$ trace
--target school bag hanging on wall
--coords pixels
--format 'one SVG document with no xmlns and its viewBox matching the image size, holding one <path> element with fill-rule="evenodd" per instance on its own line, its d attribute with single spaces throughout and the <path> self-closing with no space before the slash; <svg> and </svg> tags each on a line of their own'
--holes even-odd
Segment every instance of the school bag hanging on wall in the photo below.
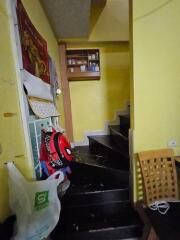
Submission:
<svg viewBox="0 0 180 240">
<path fill-rule="evenodd" d="M 42 129 L 41 139 L 40 156 L 40 160 L 44 176 L 49 176 L 55 172 L 60 169 L 64 172 L 65 176 L 69 174 L 71 172 L 69 166 L 73 158 L 70 144 L 65 136 L 61 132 L 57 132 L 54 128 L 52 128 L 52 132 L 47 131 L 44 129 Z"/>
<path fill-rule="evenodd" d="M 9 176 L 9 197 L 10 207 L 13 214 L 15 214 L 17 219 L 15 227 L 14 236 L 11 240 L 41 240 L 44 238 L 48 237 L 56 225 L 59 219 L 61 206 L 57 194 L 57 187 L 64 179 L 64 174 L 60 171 L 55 172 L 55 173 L 45 180 L 41 181 L 27 181 L 24 177 L 15 166 L 12 162 L 7 164 Z"/>
</svg>

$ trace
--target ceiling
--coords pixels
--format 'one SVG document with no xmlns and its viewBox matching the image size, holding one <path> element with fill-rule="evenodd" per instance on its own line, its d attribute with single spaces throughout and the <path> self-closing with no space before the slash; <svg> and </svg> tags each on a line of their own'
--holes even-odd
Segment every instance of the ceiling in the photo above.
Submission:
<svg viewBox="0 0 180 240">
<path fill-rule="evenodd" d="M 42 5 L 50 21 L 52 27 L 58 39 L 63 38 L 77 38 L 88 37 L 90 29 L 90 22 L 91 4 L 91 0 L 41 0 Z"/>
<path fill-rule="evenodd" d="M 59 41 L 92 41 L 90 42 L 97 41 L 129 41 L 129 0 L 40 0 L 56 36 Z"/>
</svg>

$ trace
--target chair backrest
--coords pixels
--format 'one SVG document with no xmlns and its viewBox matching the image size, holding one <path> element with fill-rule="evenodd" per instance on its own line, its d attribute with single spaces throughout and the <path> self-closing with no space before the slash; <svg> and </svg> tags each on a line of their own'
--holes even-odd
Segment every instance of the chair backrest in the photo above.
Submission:
<svg viewBox="0 0 180 240">
<path fill-rule="evenodd" d="M 138 153 L 139 163 L 140 161 L 140 166 L 143 178 L 144 187 L 145 193 L 145 204 L 148 205 L 156 201 L 163 200 L 178 199 L 178 190 L 176 170 L 175 165 L 175 161 L 174 154 L 172 149 L 160 149 L 162 150 L 147 151 Z"/>
</svg>

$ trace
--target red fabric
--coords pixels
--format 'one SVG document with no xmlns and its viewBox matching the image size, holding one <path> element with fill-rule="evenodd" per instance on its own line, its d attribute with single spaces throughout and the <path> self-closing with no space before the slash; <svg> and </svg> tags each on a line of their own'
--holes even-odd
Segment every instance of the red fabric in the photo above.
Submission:
<svg viewBox="0 0 180 240">
<path fill-rule="evenodd" d="M 50 83 L 49 65 L 48 58 L 47 43 L 42 37 L 32 23 L 21 1 L 22 0 L 18 0 L 17 3 L 17 13 L 19 29 L 21 40 L 22 55 L 23 61 L 23 68 L 25 69 L 32 74 L 40 78 L 44 81 L 48 83 Z"/>
<path fill-rule="evenodd" d="M 58 140 L 59 142 L 60 149 L 62 153 L 68 161 L 72 161 L 73 157 L 71 153 L 70 156 L 67 152 L 67 150 L 68 148 L 71 152 L 71 147 L 67 139 L 64 135 L 61 135 Z"/>
</svg>

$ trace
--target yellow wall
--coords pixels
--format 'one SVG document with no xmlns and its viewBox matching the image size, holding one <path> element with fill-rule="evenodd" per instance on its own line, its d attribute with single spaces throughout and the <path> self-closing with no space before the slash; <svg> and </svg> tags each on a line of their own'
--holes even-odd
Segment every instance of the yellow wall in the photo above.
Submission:
<svg viewBox="0 0 180 240">
<path fill-rule="evenodd" d="M 180 31 L 178 27 L 180 23 L 180 1 L 178 0 L 169 1 L 163 0 L 150 1 L 138 0 L 133 0 L 133 41 L 134 55 L 133 59 L 134 63 L 134 152 L 152 149 L 165 148 L 167 147 L 167 141 L 171 139 L 176 139 L 178 147 L 175 149 L 176 154 L 180 154 L 180 110 L 180 60 L 180 51 L 179 47 L 180 39 Z M 135 199 L 137 198 L 137 194 L 135 192 Z"/>
<path fill-rule="evenodd" d="M 0 60 L 0 147 L 1 145 L 0 152 L 0 222 L 9 214 L 8 201 L 7 171 L 5 166 L 3 163 L 9 160 L 14 160 L 19 168 L 23 171 L 27 178 L 31 178 L 33 174 L 33 170 L 29 166 L 27 160 L 27 155 L 24 136 L 22 125 L 21 115 L 17 90 L 17 81 L 21 80 L 17 78 L 15 68 L 15 63 L 13 57 L 11 42 L 11 36 L 9 24 L 10 17 L 7 10 L 6 3 L 7 5 L 7 0 L 0 0 L 0 29 L 2 29 L 1 33 L 0 42 L 1 49 Z M 56 65 L 59 71 L 59 66 L 58 49 L 57 44 L 46 17 L 42 10 L 41 6 L 37 0 L 33 0 L 29 1 L 27 0 L 23 2 L 34 24 L 43 36 L 48 42 L 48 46 L 50 54 L 56 62 Z M 12 112 L 16 114 L 14 117 L 5 118 L 4 115 L 5 112 Z M 62 101 L 60 97 L 59 101 L 62 108 Z"/>
<path fill-rule="evenodd" d="M 21 165 L 21 169 L 26 169 L 26 176 L 28 177 L 32 176 L 32 172 L 30 168 L 29 170 L 25 160 L 27 157 L 26 148 L 24 143 L 24 139 L 22 127 L 21 116 L 19 105 L 17 89 L 16 76 L 15 68 L 14 63 L 11 46 L 10 32 L 9 25 L 9 16 L 7 15 L 6 2 L 8 2 L 4 0 L 0 2 L 0 29 L 4 29 L 1 32 L 0 44 L 1 48 L 0 61 L 1 70 L 0 71 L 0 142 L 1 146 L 0 163 L 0 221 L 6 217 L 9 211 L 8 206 L 8 196 L 7 177 L 7 173 L 5 165 L 3 163 L 6 161 L 15 160 L 14 156 L 24 155 L 25 156 L 16 159 L 17 164 Z M 17 114 L 13 117 L 5 118 L 4 115 L 5 112 L 11 112 Z"/>
<path fill-rule="evenodd" d="M 72 111 L 73 122 L 74 138 L 75 142 L 84 140 L 84 131 L 90 131 L 103 130 L 105 125 L 105 120 L 114 120 L 116 110 L 124 110 L 125 104 L 128 99 L 129 101 L 129 49 L 128 44 L 90 44 L 88 45 L 82 45 L 78 47 L 83 48 L 96 48 L 100 49 L 101 79 L 96 81 L 80 81 L 70 82 L 70 88 Z M 75 45 L 70 47 L 73 48 L 79 48 Z"/>
<path fill-rule="evenodd" d="M 91 13 L 91 31 L 89 39 L 89 41 L 128 41 L 129 39 L 129 10 L 128 1 L 126 0 L 107 0 L 105 7 L 104 7 L 100 13 L 99 12 L 99 7 L 101 7 L 101 3 L 99 3 L 95 0 L 93 6 Z"/>
</svg>

